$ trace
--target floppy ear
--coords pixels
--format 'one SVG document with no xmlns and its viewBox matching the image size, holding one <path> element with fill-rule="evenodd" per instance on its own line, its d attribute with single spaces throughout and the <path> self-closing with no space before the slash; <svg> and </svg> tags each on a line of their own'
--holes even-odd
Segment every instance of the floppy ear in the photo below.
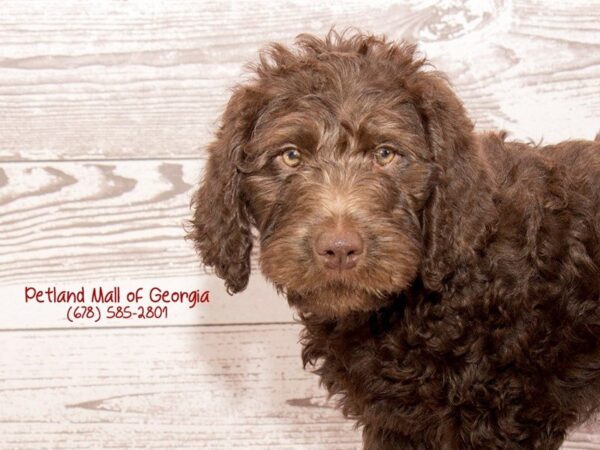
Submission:
<svg viewBox="0 0 600 450">
<path fill-rule="evenodd" d="M 252 247 L 252 240 L 249 215 L 240 184 L 243 174 L 239 169 L 244 157 L 244 147 L 250 137 L 259 108 L 259 95 L 244 87 L 238 87 L 233 93 L 222 118 L 222 123 L 215 140 L 208 146 L 208 159 L 200 186 L 192 200 L 193 218 L 190 222 L 191 227 L 187 237 L 193 240 L 196 249 L 205 265 L 213 267 L 217 276 L 224 279 L 229 295 L 241 291 L 247 286 L 250 272 L 250 254 Z"/>
<path fill-rule="evenodd" d="M 492 183 L 488 165 L 482 157 L 473 132 L 473 125 L 467 116 L 462 104 L 442 77 L 434 72 L 421 72 L 412 88 L 418 95 L 417 108 L 421 116 L 436 169 L 431 194 L 423 212 L 424 255 L 421 268 L 421 275 L 426 287 L 433 290 L 441 290 L 444 282 L 456 275 L 458 270 L 472 262 L 476 256 L 476 250 L 484 244 L 489 231 L 489 224 L 494 216 L 494 207 L 492 199 Z"/>
</svg>

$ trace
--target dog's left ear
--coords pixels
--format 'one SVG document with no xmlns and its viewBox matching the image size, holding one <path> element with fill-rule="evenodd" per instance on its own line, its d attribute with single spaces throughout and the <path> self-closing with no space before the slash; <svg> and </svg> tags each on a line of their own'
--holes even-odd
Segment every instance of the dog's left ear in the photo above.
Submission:
<svg viewBox="0 0 600 450">
<path fill-rule="evenodd" d="M 489 174 L 481 157 L 479 147 L 473 131 L 474 126 L 469 119 L 461 102 L 452 91 L 444 78 L 435 72 L 420 72 L 410 89 L 417 97 L 416 106 L 421 118 L 436 170 L 432 182 L 432 192 L 423 211 L 423 235 L 425 251 L 421 266 L 421 276 L 427 288 L 440 291 L 445 280 L 451 277 L 456 269 L 471 263 L 486 234 L 486 218 L 493 217 L 493 203 L 491 199 Z"/>
<path fill-rule="evenodd" d="M 233 294 L 246 288 L 250 273 L 250 254 L 252 247 L 251 224 L 246 202 L 240 185 L 243 174 L 239 169 L 244 160 L 244 148 L 250 138 L 253 127 L 264 99 L 259 94 L 244 86 L 238 86 L 231 97 L 222 118 L 222 123 L 215 140 L 208 146 L 208 160 L 206 164 L 203 179 L 192 201 L 194 211 L 187 237 L 193 241 L 196 249 L 204 264 L 214 268 L 216 275 L 225 280 L 228 293 Z"/>
<path fill-rule="evenodd" d="M 417 96 L 416 107 L 421 117 L 426 133 L 426 137 L 430 146 L 435 162 L 447 169 L 458 168 L 462 160 L 467 160 L 476 156 L 473 148 L 474 142 L 473 124 L 468 117 L 462 103 L 453 92 L 444 77 L 436 72 L 419 72 L 414 82 L 410 86 L 410 90 Z"/>
</svg>

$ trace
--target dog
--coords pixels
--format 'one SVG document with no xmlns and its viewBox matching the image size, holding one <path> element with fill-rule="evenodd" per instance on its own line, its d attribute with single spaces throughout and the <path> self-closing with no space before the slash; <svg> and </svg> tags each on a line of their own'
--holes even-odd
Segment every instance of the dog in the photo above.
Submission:
<svg viewBox="0 0 600 450">
<path fill-rule="evenodd" d="M 600 142 L 580 140 L 545 146 L 509 141 L 505 132 L 478 133 L 443 74 L 433 69 L 411 44 L 359 32 L 338 33 L 333 30 L 323 38 L 301 34 L 292 47 L 274 43 L 261 52 L 252 79 L 235 87 L 213 142 L 209 146 L 204 176 L 195 194 L 189 235 L 203 263 L 224 279 L 229 294 L 242 291 L 248 283 L 253 242 L 260 244 L 260 270 L 288 300 L 304 326 L 301 339 L 304 367 L 311 365 L 330 395 L 336 394 L 344 415 L 363 427 L 364 449 L 558 449 L 570 428 L 590 418 L 600 406 Z"/>
</svg>

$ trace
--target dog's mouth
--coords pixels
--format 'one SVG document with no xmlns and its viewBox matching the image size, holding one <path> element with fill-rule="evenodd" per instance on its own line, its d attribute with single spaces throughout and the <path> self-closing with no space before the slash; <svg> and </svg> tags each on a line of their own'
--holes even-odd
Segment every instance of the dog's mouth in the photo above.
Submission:
<svg viewBox="0 0 600 450">
<path fill-rule="evenodd" d="M 391 297 L 389 292 L 384 292 L 348 285 L 338 281 L 326 284 L 318 288 L 310 289 L 306 289 L 299 291 L 291 290 L 287 291 L 287 296 L 289 305 L 302 313 L 307 313 L 322 317 L 331 318 L 340 318 L 352 312 L 363 312 L 375 310 L 388 305 Z"/>
</svg>

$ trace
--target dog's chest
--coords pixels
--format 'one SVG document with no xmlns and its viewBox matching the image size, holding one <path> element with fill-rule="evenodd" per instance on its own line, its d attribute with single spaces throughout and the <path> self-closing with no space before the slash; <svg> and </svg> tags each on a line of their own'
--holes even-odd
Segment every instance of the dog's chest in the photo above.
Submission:
<svg viewBox="0 0 600 450">
<path fill-rule="evenodd" d="M 494 378 L 511 377 L 497 373 L 499 361 L 503 357 L 499 348 L 509 346 L 514 338 L 508 331 L 503 335 L 496 330 L 486 329 L 484 322 L 474 317 L 432 310 L 426 314 L 408 308 L 400 313 L 375 317 L 345 332 L 331 332 L 318 372 L 324 384 L 332 394 L 344 394 L 343 405 L 346 413 L 357 418 L 378 416 L 392 418 L 397 426 L 409 430 L 424 429 L 437 423 L 445 416 L 452 416 L 462 409 L 477 408 L 487 404 L 493 407 L 497 392 L 494 385 L 504 381 Z M 503 345 L 493 342 L 499 338 Z M 512 358 L 509 352 L 503 358 Z"/>
</svg>

